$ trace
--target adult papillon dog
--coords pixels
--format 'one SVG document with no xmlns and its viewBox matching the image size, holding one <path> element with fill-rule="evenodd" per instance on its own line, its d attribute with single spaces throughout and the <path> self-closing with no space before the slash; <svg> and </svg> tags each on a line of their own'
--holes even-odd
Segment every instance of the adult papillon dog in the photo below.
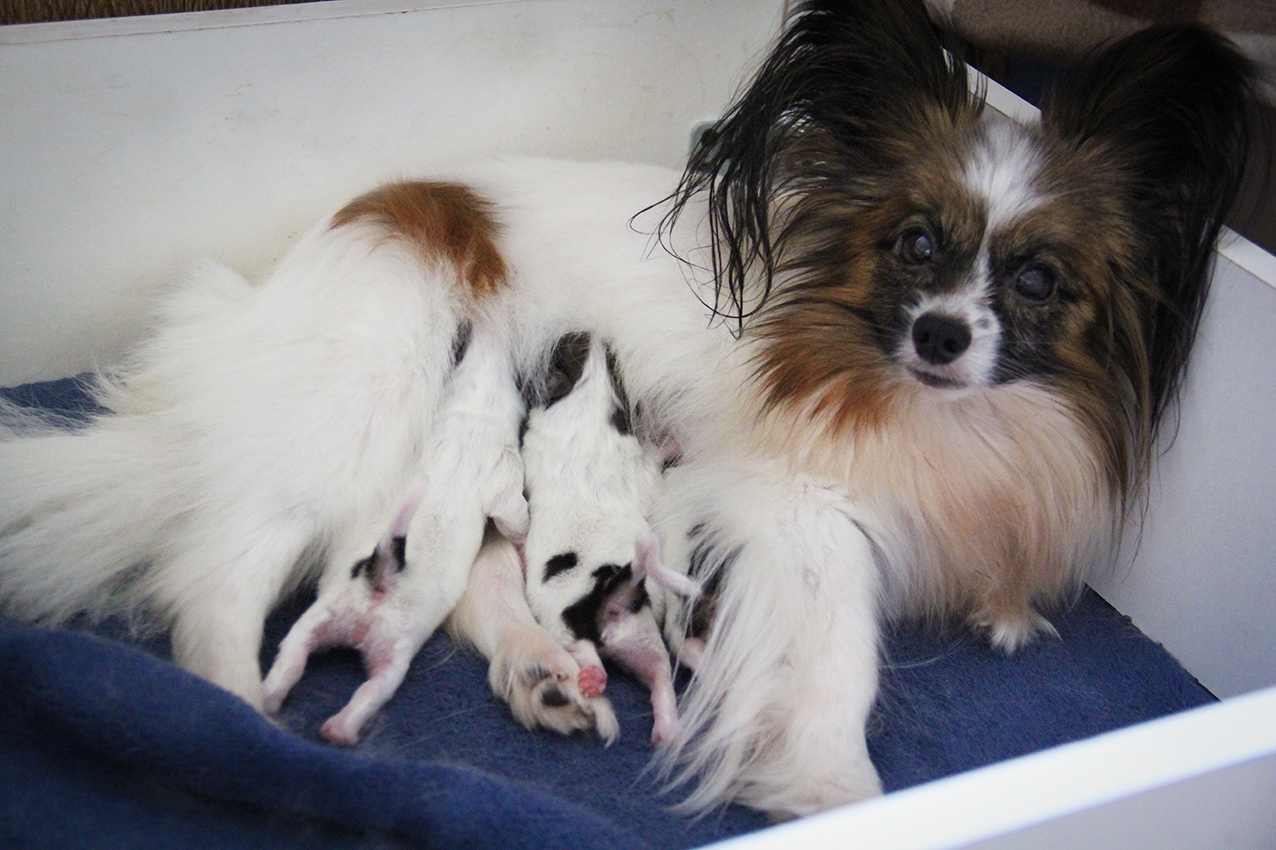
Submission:
<svg viewBox="0 0 1276 850">
<path fill-rule="evenodd" d="M 1158 427 L 1176 395 L 1205 297 L 1213 249 L 1245 159 L 1252 68 L 1225 39 L 1196 26 L 1160 26 L 1111 45 L 1074 70 L 1029 127 L 988 114 L 964 66 L 947 52 L 919 2 L 818 0 L 799 6 L 753 80 L 698 147 L 683 173 L 637 165 L 511 160 L 375 188 L 318 224 L 257 284 L 214 266 L 195 273 L 161 302 L 155 334 L 96 384 L 102 415 L 71 431 L 8 408 L 0 459 L 0 598 L 7 613 L 51 623 L 78 614 L 145 610 L 170 626 L 176 662 L 262 707 L 262 622 L 282 595 L 321 574 L 357 574 L 418 481 L 447 482 L 454 470 L 481 467 L 482 441 L 432 439 L 469 331 L 479 325 L 521 387 L 535 383 L 563 335 L 588 332 L 613 352 L 636 435 L 680 447 L 652 513 L 667 565 L 691 574 L 707 592 L 692 606 L 674 600 L 665 630 L 674 648 L 696 637 L 696 674 L 680 699 L 681 733 L 658 755 L 670 778 L 695 779 L 686 805 L 701 810 L 730 799 L 789 817 L 879 794 L 864 728 L 877 691 L 879 622 L 893 615 L 963 618 L 1006 651 L 1051 628 L 1037 608 L 1067 595 L 1090 570 L 1107 562 L 1153 458 Z M 455 605 L 481 541 L 489 505 L 465 481 L 442 529 L 417 516 L 407 534 L 403 573 L 437 573 L 438 594 L 413 610 L 432 629 Z"/>
</svg>

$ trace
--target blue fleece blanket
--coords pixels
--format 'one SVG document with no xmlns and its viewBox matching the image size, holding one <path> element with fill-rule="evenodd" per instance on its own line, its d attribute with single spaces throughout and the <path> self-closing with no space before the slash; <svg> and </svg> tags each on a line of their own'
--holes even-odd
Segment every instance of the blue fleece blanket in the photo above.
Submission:
<svg viewBox="0 0 1276 850">
<path fill-rule="evenodd" d="M 621 738 L 608 749 L 594 739 L 523 730 L 487 688 L 485 662 L 436 635 L 422 650 L 396 697 L 371 721 L 360 744 L 350 752 L 324 745 L 316 734 L 322 721 L 341 707 L 364 676 L 360 660 L 352 651 L 336 650 L 315 657 L 274 725 L 229 694 L 169 664 L 166 636 L 140 633 L 117 621 L 78 629 L 48 630 L 0 619 L 0 846 L 41 848 L 176 847 L 328 848 L 333 847 L 539 848 L 692 847 L 766 826 L 763 816 L 735 806 L 694 821 L 667 810 L 679 797 L 663 792 L 647 771 L 652 710 L 641 685 L 614 670 L 608 688 L 622 726 Z M 978 637 L 956 630 L 940 634 L 897 627 L 886 638 L 882 693 L 869 730 L 870 751 L 889 791 L 1203 704 L 1213 698 L 1163 650 L 1089 590 L 1076 604 L 1051 616 L 1060 633 L 1008 658 L 989 650 Z M 86 410 L 86 399 L 74 381 L 4 390 L 13 400 L 75 415 Z M 269 620 L 261 664 L 268 667 L 278 642 L 309 601 L 303 594 L 282 606 Z"/>
</svg>

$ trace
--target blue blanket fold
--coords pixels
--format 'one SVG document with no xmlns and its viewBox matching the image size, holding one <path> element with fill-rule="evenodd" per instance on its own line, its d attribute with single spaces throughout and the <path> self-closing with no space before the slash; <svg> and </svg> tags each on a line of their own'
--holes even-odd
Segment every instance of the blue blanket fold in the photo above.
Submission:
<svg viewBox="0 0 1276 850">
<path fill-rule="evenodd" d="M 679 795 L 664 792 L 649 772 L 651 712 L 648 694 L 637 682 L 614 670 L 607 688 L 622 726 L 620 740 L 606 748 L 595 738 L 524 730 L 488 689 L 485 662 L 436 634 L 423 648 L 396 697 L 371 721 L 353 752 L 328 746 L 317 737 L 320 724 L 343 705 L 365 675 L 357 654 L 341 649 L 315 656 L 274 725 L 228 693 L 170 665 L 164 636 L 139 637 L 117 621 L 68 631 L 38 628 L 0 619 L 0 847 L 182 847 L 326 848 L 331 847 L 546 848 L 693 847 L 765 826 L 765 817 L 735 805 L 693 821 L 669 812 Z M 1213 698 L 1166 653 L 1089 590 L 1074 606 L 1051 615 L 1061 639 L 1043 639 L 1009 658 L 993 651 L 975 634 L 893 628 L 886 634 L 881 698 L 869 729 L 869 746 L 888 791 L 1203 704 Z M 19 402 L 66 414 L 83 414 L 87 402 L 78 384 L 61 382 L 4 392 Z M 280 639 L 310 600 L 304 593 L 282 605 L 268 621 L 261 665 L 268 667 Z"/>
<path fill-rule="evenodd" d="M 580 807 L 516 783 L 458 765 L 366 757 L 311 743 L 277 728 L 237 698 L 148 654 L 91 635 L 33 628 L 5 620 L 0 623 L 0 687 L 7 696 L 0 713 L 4 744 L 4 821 L 14 840 L 24 838 L 41 847 L 58 820 L 85 818 L 72 844 L 131 834 L 141 811 L 151 807 L 155 824 L 170 820 L 162 814 L 205 809 L 205 817 L 222 823 L 227 838 L 284 839 L 290 830 L 308 847 L 323 834 L 338 847 L 373 837 L 403 836 L 440 847 L 623 848 L 647 846 L 633 834 Z M 76 800 L 83 810 L 66 812 L 52 802 Z"/>
</svg>

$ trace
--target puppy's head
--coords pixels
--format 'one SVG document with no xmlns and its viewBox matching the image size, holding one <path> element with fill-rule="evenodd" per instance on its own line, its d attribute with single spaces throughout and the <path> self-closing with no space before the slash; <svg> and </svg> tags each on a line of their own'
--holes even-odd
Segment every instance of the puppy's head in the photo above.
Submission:
<svg viewBox="0 0 1276 850">
<path fill-rule="evenodd" d="M 1130 37 L 1092 56 L 1046 104 L 1039 124 L 1025 127 L 986 112 L 962 65 L 946 53 L 921 4 L 867 0 L 804 3 L 750 87 L 691 158 L 672 216 L 693 196 L 706 197 L 715 240 L 713 256 L 721 312 L 757 343 L 757 379 L 765 406 L 819 414 L 835 435 L 884 426 L 904 406 L 945 415 L 951 402 L 1026 384 L 1051 393 L 1087 433 L 1114 494 L 1123 499 L 1147 463 L 1157 424 L 1177 390 L 1205 296 L 1214 242 L 1237 190 L 1246 150 L 1246 120 L 1253 70 L 1226 40 L 1197 26 L 1158 27 Z"/>
</svg>

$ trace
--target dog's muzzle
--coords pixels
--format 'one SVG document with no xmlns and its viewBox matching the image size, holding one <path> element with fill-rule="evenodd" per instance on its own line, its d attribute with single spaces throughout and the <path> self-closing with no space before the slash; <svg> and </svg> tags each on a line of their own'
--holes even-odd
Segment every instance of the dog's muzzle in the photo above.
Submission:
<svg viewBox="0 0 1276 850">
<path fill-rule="evenodd" d="M 972 339 L 971 329 L 966 322 L 940 313 L 928 312 L 918 317 L 913 324 L 912 339 L 916 353 L 926 363 L 937 366 L 944 366 L 959 358 L 970 346 Z"/>
</svg>

